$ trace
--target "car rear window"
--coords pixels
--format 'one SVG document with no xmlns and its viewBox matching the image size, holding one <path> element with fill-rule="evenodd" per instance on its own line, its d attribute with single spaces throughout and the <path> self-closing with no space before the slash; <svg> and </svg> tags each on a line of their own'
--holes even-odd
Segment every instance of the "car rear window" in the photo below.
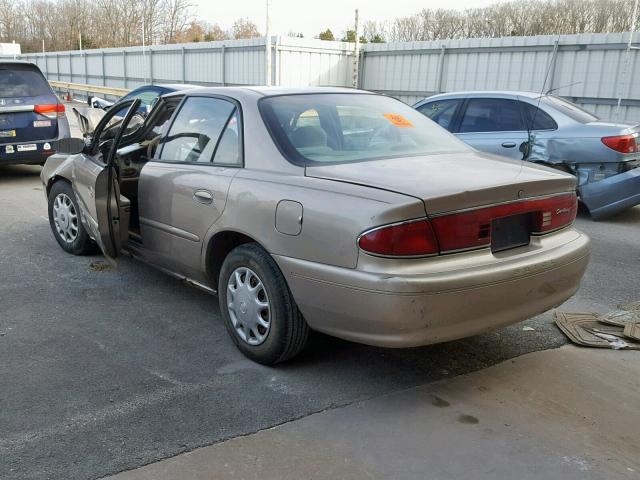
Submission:
<svg viewBox="0 0 640 480">
<path fill-rule="evenodd" d="M 554 130 L 558 128 L 556 123 L 551 116 L 539 108 L 526 102 L 522 102 L 525 107 L 526 121 L 529 130 Z"/>
<path fill-rule="evenodd" d="M 374 160 L 382 158 L 399 157 L 470 150 L 465 144 L 420 113 L 402 102 L 386 96 L 354 93 L 319 93 L 315 94 L 297 94 L 267 97 L 260 101 L 260 111 L 276 143 L 288 159 L 294 163 L 304 165 Z"/>
<path fill-rule="evenodd" d="M 555 108 L 576 121 L 582 123 L 588 123 L 597 121 L 600 119 L 591 113 L 583 109 L 577 105 L 562 98 L 551 95 L 546 95 L 541 98 L 541 101 Z"/>
<path fill-rule="evenodd" d="M 29 65 L 7 64 L 5 65 L 0 65 L 0 96 L 5 97 L 16 97 L 37 96 L 51 94 L 51 90 L 46 80 L 39 70 Z"/>
</svg>

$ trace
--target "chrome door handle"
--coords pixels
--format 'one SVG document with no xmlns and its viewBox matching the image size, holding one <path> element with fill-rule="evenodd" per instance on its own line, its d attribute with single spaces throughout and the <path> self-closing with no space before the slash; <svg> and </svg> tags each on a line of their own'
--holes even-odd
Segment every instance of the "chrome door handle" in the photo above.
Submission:
<svg viewBox="0 0 640 480">
<path fill-rule="evenodd" d="M 202 190 L 195 190 L 193 196 L 194 200 L 200 203 L 205 204 L 211 204 L 213 201 L 213 195 L 210 191 L 200 189 Z"/>
<path fill-rule="evenodd" d="M 502 147 L 507 148 L 512 148 L 516 146 L 516 143 L 512 142 L 505 142 L 501 144 Z"/>
</svg>

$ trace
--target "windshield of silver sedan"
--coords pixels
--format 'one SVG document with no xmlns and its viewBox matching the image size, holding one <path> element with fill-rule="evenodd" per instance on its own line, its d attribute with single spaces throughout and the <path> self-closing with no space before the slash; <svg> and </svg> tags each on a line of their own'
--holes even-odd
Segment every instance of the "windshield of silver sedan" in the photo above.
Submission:
<svg viewBox="0 0 640 480">
<path fill-rule="evenodd" d="M 358 93 L 314 94 L 299 94 L 268 97 L 260 100 L 260 110 L 274 140 L 288 159 L 294 163 L 303 165 L 360 161 L 394 157 L 405 157 L 430 154 L 468 151 L 469 147 L 429 119 L 404 103 L 389 97 Z"/>
</svg>

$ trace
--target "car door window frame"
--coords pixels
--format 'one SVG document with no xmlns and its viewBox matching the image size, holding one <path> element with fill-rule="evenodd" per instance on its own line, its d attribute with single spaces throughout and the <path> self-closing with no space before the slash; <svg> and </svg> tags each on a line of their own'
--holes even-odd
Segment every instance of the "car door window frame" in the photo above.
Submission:
<svg viewBox="0 0 640 480">
<path fill-rule="evenodd" d="M 450 132 L 460 135 L 465 135 L 469 134 L 473 135 L 480 134 L 491 134 L 512 133 L 527 132 L 526 125 L 527 125 L 526 118 L 523 107 L 520 106 L 520 100 L 512 98 L 496 97 L 466 97 L 461 108 L 457 113 L 458 117 L 454 125 L 455 129 Z M 486 100 L 484 99 L 493 100 L 508 100 L 516 103 L 520 116 L 523 128 L 519 130 L 506 130 L 484 131 L 469 131 L 461 132 L 460 129 L 463 120 L 468 108 L 469 104 L 472 100 Z"/>
<path fill-rule="evenodd" d="M 233 104 L 235 108 L 231 113 L 219 135 L 211 160 L 207 162 L 197 161 L 164 160 L 160 158 L 165 147 L 164 143 L 161 144 L 161 148 L 156 154 L 156 158 L 151 161 L 160 163 L 184 165 L 196 165 L 217 167 L 238 168 L 244 168 L 245 159 L 244 156 L 244 120 L 242 108 L 240 102 L 236 99 L 228 96 L 215 94 L 200 94 L 196 95 L 185 95 L 174 112 L 163 138 L 168 135 L 187 100 L 191 98 L 205 98 L 222 100 Z M 232 164 L 218 163 L 214 162 L 218 145 L 227 128 L 230 121 L 237 112 L 239 120 L 238 133 L 239 139 L 238 144 L 240 161 L 236 164 Z"/>
<path fill-rule="evenodd" d="M 100 147 L 100 138 L 109 121 L 122 109 L 126 109 L 128 111 L 129 107 L 136 101 L 135 97 L 118 103 L 120 107 L 116 110 L 109 110 L 101 119 L 91 135 L 91 140 L 85 149 L 87 158 L 88 158 L 93 162 L 101 166 L 106 166 L 107 162 L 102 159 L 95 158 Z M 122 121 L 124 123 L 124 116 Z"/>
</svg>

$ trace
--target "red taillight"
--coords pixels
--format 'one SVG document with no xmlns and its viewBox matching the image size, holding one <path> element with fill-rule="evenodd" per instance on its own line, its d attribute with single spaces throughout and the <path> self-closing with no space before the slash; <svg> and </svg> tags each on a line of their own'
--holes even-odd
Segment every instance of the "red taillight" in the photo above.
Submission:
<svg viewBox="0 0 640 480">
<path fill-rule="evenodd" d="M 550 197 L 526 200 L 440 216 L 431 219 L 432 224 L 439 243 L 441 252 L 447 252 L 472 249 L 489 246 L 491 241 L 492 220 L 508 216 L 528 213 L 532 215 L 532 234 L 543 234 L 570 225 L 575 219 L 577 211 L 577 199 L 575 193 Z"/>
<path fill-rule="evenodd" d="M 380 227 L 369 231 L 360 236 L 358 243 L 361 249 L 372 254 L 394 256 L 421 256 L 437 254 L 439 250 L 437 241 L 430 223 L 427 219 L 422 219 L 398 224 Z"/>
<path fill-rule="evenodd" d="M 603 137 L 601 140 L 603 144 L 612 149 L 625 154 L 630 153 L 634 153 L 638 152 L 638 147 L 636 137 L 635 135 L 622 135 L 620 136 L 615 136 Z"/>
<path fill-rule="evenodd" d="M 34 112 L 42 115 L 48 118 L 52 119 L 59 118 L 63 118 L 65 113 L 65 108 L 64 104 L 57 103 L 59 104 L 40 104 L 34 106 Z"/>
<path fill-rule="evenodd" d="M 438 216 L 428 219 L 415 220 L 377 228 L 364 233 L 358 240 L 359 247 L 369 253 L 388 256 L 422 256 L 483 248 L 491 246 L 492 220 L 522 214 L 528 214 L 532 235 L 539 235 L 551 232 L 572 224 L 575 219 L 577 211 L 577 198 L 575 194 L 562 194 L 550 197 L 536 198 Z"/>
</svg>

